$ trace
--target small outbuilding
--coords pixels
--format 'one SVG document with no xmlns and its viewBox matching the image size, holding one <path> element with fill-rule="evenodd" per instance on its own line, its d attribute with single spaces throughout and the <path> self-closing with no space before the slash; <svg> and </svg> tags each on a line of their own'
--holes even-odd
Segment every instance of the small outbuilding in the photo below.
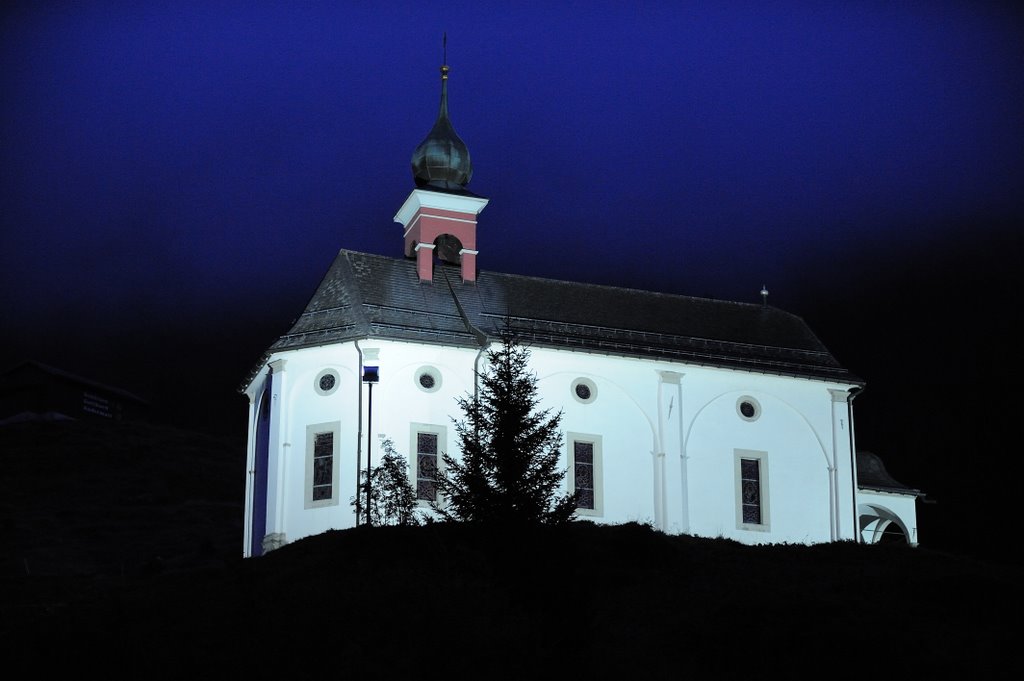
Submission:
<svg viewBox="0 0 1024 681">
<path fill-rule="evenodd" d="M 105 421 L 140 420 L 149 414 L 149 403 L 130 392 L 35 361 L 29 360 L 16 365 L 0 374 L 0 424 L 29 420 L 98 420 Z"/>
</svg>

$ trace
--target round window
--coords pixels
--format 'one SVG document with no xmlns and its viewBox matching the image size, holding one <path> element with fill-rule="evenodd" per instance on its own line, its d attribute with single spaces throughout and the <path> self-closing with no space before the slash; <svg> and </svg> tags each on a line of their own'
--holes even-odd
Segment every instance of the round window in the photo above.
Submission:
<svg viewBox="0 0 1024 681">
<path fill-rule="evenodd" d="M 597 394 L 597 386 L 592 380 L 580 377 L 573 381 L 571 386 L 572 396 L 577 401 L 586 404 L 593 402 L 596 398 Z"/>
<path fill-rule="evenodd" d="M 415 374 L 415 382 L 418 388 L 426 392 L 435 392 L 440 388 L 442 383 L 440 371 L 434 367 L 428 366 L 420 368 Z"/>
<path fill-rule="evenodd" d="M 338 374 L 333 370 L 329 369 L 325 369 L 318 374 L 314 382 L 314 387 L 317 393 L 321 395 L 329 395 L 337 390 L 339 382 Z"/>
<path fill-rule="evenodd" d="M 738 415 L 743 419 L 747 421 L 753 421 L 758 419 L 762 410 L 757 400 L 749 396 L 742 396 L 737 400 L 736 407 Z"/>
</svg>

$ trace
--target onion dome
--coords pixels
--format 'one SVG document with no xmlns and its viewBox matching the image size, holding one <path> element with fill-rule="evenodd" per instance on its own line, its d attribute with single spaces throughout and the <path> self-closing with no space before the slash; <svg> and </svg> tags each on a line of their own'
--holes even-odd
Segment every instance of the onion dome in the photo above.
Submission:
<svg viewBox="0 0 1024 681">
<path fill-rule="evenodd" d="M 447 93 L 447 85 L 449 66 L 441 66 L 441 79 L 442 83 L 440 109 L 437 120 L 427 136 L 417 147 L 412 156 L 411 166 L 415 182 L 418 187 L 462 190 L 472 178 L 472 165 L 467 147 L 455 131 L 448 116 Z"/>
</svg>

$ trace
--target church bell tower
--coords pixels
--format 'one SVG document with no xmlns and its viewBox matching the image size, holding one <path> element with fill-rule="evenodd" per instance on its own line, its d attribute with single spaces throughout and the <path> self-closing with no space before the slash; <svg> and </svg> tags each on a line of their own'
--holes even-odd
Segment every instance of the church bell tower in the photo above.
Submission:
<svg viewBox="0 0 1024 681">
<path fill-rule="evenodd" d="M 472 176 L 472 164 L 467 146 L 457 134 L 449 119 L 447 93 L 449 67 L 445 64 L 441 69 L 441 97 L 439 114 L 434 125 L 426 137 L 413 152 L 411 164 L 415 187 L 393 219 L 404 227 L 404 256 L 416 259 L 420 282 L 432 282 L 435 256 L 441 262 L 460 265 L 462 281 L 470 283 L 476 280 L 477 241 L 476 236 L 477 216 L 489 201 L 465 189 Z"/>
</svg>

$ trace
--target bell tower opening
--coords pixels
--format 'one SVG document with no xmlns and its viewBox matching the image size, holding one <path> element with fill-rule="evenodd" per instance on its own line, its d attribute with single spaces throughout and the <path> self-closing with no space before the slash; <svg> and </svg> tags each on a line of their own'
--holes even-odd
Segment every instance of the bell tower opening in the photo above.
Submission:
<svg viewBox="0 0 1024 681">
<path fill-rule="evenodd" d="M 462 259 L 461 255 L 463 250 L 462 242 L 455 236 L 451 234 L 442 234 L 435 239 L 434 244 L 435 248 L 434 251 L 438 259 L 442 262 L 450 264 L 460 264 Z"/>
</svg>

